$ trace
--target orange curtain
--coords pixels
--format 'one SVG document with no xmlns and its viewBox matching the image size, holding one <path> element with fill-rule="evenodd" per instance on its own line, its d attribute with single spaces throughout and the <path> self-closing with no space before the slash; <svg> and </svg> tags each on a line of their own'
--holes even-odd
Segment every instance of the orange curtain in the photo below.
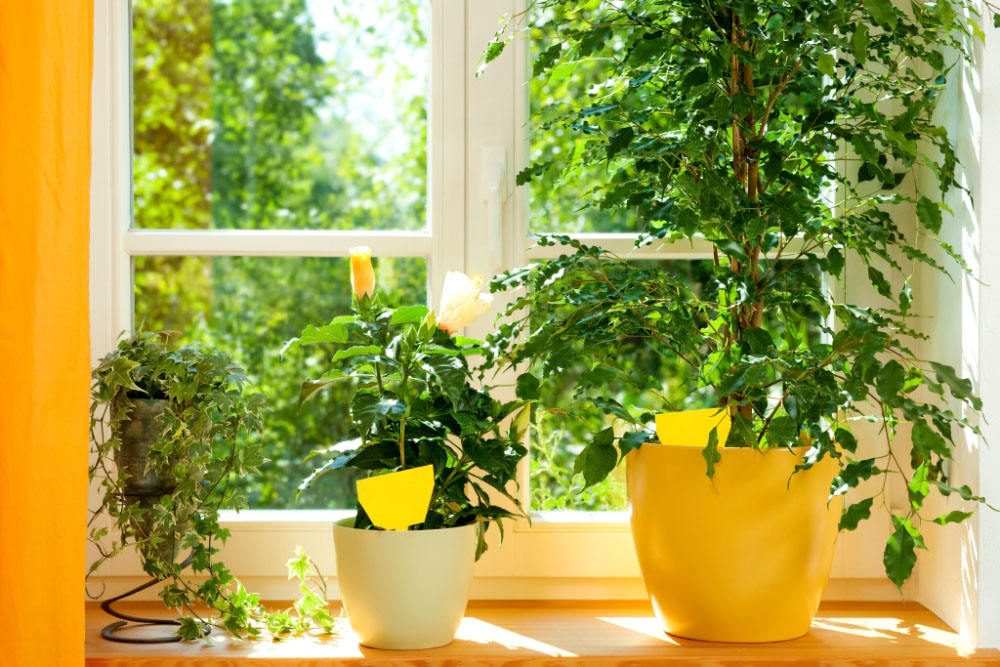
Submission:
<svg viewBox="0 0 1000 667">
<path fill-rule="evenodd" d="M 84 659 L 84 593 L 88 439 L 89 347 L 88 279 L 91 79 L 93 0 L 0 0 L 0 616 L 3 620 L 0 663 L 21 666 L 79 665 Z"/>
</svg>

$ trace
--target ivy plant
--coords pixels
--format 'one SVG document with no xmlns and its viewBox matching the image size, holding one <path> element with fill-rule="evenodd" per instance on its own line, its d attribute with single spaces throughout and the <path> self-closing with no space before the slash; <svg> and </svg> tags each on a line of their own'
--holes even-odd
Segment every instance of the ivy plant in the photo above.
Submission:
<svg viewBox="0 0 1000 667">
<path fill-rule="evenodd" d="M 461 326 L 447 327 L 425 305 L 386 308 L 382 297 L 372 292 L 353 297 L 353 314 L 337 316 L 324 326 L 307 326 L 299 337 L 286 344 L 284 351 L 302 345 L 331 345 L 330 366 L 324 373 L 303 383 L 299 403 L 304 403 L 336 383 L 350 383 L 354 389 L 351 401 L 352 439 L 313 451 L 308 458 L 323 456 L 327 460 L 302 482 L 303 491 L 333 471 L 351 467 L 374 475 L 432 464 L 435 484 L 425 521 L 410 530 L 429 530 L 477 523 L 477 560 L 487 548 L 485 536 L 489 523 L 496 523 L 502 540 L 504 518 L 524 516 L 519 499 L 510 490 L 516 483 L 516 467 L 527 452 L 523 444 L 530 413 L 527 400 L 500 401 L 491 396 L 491 386 L 477 386 L 468 359 L 484 353 L 484 341 L 451 334 Z M 354 528 L 375 528 L 359 503 Z M 494 498 L 506 499 L 504 505 L 495 504 Z"/>
<path fill-rule="evenodd" d="M 618 2 L 537 0 L 525 14 L 510 17 L 485 52 L 489 63 L 517 34 L 546 42 L 531 71 L 534 78 L 556 82 L 576 67 L 603 67 L 603 79 L 582 97 L 557 101 L 536 112 L 534 132 L 575 135 L 574 148 L 531 163 L 516 178 L 522 185 L 543 174 L 557 183 L 595 182 L 579 204 L 638 220 L 644 231 L 637 244 L 707 243 L 712 255 L 712 277 L 701 290 L 657 267 L 644 266 L 565 236 L 542 237 L 540 243 L 568 248 L 560 258 L 507 272 L 493 281 L 494 290 L 519 290 L 501 327 L 489 338 L 490 365 L 526 368 L 516 384 L 519 398 L 533 400 L 542 384 L 559 378 L 577 357 L 586 359 L 590 369 L 575 382 L 576 404 L 594 406 L 619 423 L 595 434 L 575 461 L 588 486 L 606 477 L 627 453 L 652 439 L 652 414 L 618 402 L 603 389 L 612 380 L 657 395 L 665 380 L 619 364 L 620 346 L 640 342 L 691 368 L 690 402 L 719 405 L 733 421 L 728 442 L 720 443 L 714 430 L 705 446 L 706 475 L 711 478 L 726 446 L 763 449 L 808 445 L 801 469 L 831 457 L 840 465 L 830 493 L 838 495 L 874 476 L 902 475 L 910 498 L 908 508 L 894 511 L 883 564 L 897 587 L 910 576 L 922 541 L 920 521 L 961 522 L 972 512 L 957 511 L 934 518 L 921 514 L 930 492 L 981 502 L 968 486 L 954 487 L 948 475 L 957 430 L 980 431 L 967 416 L 982 409 L 970 382 L 946 365 L 920 358 L 912 344 L 926 336 L 915 319 L 912 277 L 918 265 L 944 273 L 948 261 L 967 271 L 961 255 L 939 236 L 951 217 L 944 195 L 960 186 L 953 140 L 933 115 L 948 73 L 970 57 L 973 42 L 983 36 L 973 4 L 959 0 L 896 5 L 889 0 L 786 2 L 667 0 Z M 841 279 L 846 271 L 867 276 L 880 299 L 879 305 L 860 305 L 837 297 L 822 278 Z M 886 441 L 880 454 L 863 454 L 851 427 L 859 419 L 876 420 Z M 845 507 L 840 528 L 851 530 L 887 500 L 884 483 L 881 492 Z M 900 223 L 913 207 L 916 231 Z M 894 440 L 905 426 L 909 439 Z"/>
<path fill-rule="evenodd" d="M 172 332 L 139 332 L 122 340 L 93 370 L 91 417 L 92 462 L 88 473 L 101 492 L 101 504 L 91 514 L 89 536 L 100 554 L 88 571 L 88 579 L 104 562 L 131 548 L 139 554 L 144 572 L 163 582 L 159 594 L 167 606 L 182 612 L 178 633 L 184 639 L 198 639 L 210 625 L 240 637 L 256 637 L 265 629 L 276 637 L 314 627 L 332 631 L 334 622 L 327 607 L 324 581 L 308 556 L 300 552 L 289 564 L 290 576 L 298 577 L 303 598 L 289 611 L 268 612 L 256 596 L 248 592 L 216 556 L 230 532 L 219 525 L 219 510 L 247 508 L 246 495 L 230 487 L 234 478 L 256 474 L 263 461 L 259 439 L 241 436 L 259 434 L 267 404 L 263 394 L 246 392 L 246 372 L 223 353 L 194 344 L 173 349 L 168 342 Z M 162 413 L 156 417 L 157 436 L 146 457 L 145 474 L 154 471 L 165 483 L 163 495 L 131 495 L 129 465 L 116 466 L 116 456 L 123 448 L 123 430 L 129 425 L 138 399 L 159 399 L 165 401 Z M 190 553 L 190 567 L 182 567 L 181 558 Z M 101 517 L 110 517 L 111 527 L 102 524 Z"/>
</svg>

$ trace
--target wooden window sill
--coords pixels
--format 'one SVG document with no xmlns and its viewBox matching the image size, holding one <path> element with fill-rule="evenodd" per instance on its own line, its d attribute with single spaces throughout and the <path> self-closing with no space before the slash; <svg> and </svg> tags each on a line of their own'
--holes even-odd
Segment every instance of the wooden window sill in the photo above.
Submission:
<svg viewBox="0 0 1000 667">
<path fill-rule="evenodd" d="M 94 602 L 87 605 L 86 665 L 96 667 L 136 665 L 164 667 L 175 665 L 232 666 L 244 661 L 255 665 L 276 664 L 299 666 L 369 664 L 437 666 L 467 664 L 532 666 L 574 664 L 605 665 L 686 663 L 691 664 L 817 664 L 830 665 L 937 664 L 948 662 L 1000 665 L 1000 650 L 969 650 L 957 634 L 926 608 L 914 603 L 856 602 L 824 602 L 810 632 L 800 639 L 774 644 L 717 644 L 675 638 L 661 632 L 647 602 L 570 601 L 472 601 L 455 641 L 445 647 L 420 651 L 385 651 L 360 646 L 348 627 L 335 637 L 297 637 L 282 641 L 233 641 L 216 631 L 209 642 L 139 645 L 107 642 L 100 637 L 100 629 L 110 621 Z M 121 604 L 122 611 L 151 616 L 165 615 L 159 603 Z"/>
</svg>

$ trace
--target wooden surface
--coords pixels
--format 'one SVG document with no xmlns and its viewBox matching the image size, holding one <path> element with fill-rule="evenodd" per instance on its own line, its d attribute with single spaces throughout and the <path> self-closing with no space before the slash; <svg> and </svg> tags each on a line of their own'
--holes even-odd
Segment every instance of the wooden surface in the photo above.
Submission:
<svg viewBox="0 0 1000 667">
<path fill-rule="evenodd" d="M 365 664 L 430 666 L 471 664 L 513 667 L 552 665 L 623 665 L 682 663 L 693 665 L 785 664 L 806 665 L 934 665 L 950 662 L 1000 665 L 1000 651 L 973 651 L 935 615 L 916 603 L 834 602 L 823 604 L 810 632 L 800 639 L 774 644 L 715 644 L 677 638 L 662 633 L 647 602 L 525 602 L 487 601 L 471 603 L 455 641 L 445 647 L 421 651 L 385 651 L 359 646 L 346 621 L 337 636 L 304 636 L 281 641 L 232 641 L 216 630 L 209 641 L 144 646 L 107 642 L 100 637 L 100 629 L 111 620 L 94 604 L 87 604 L 87 666 L 149 665 L 159 667 L 189 665 L 232 666 L 247 662 L 257 665 L 277 664 L 303 666 Z M 158 603 L 121 604 L 122 611 L 149 616 L 166 616 Z"/>
</svg>

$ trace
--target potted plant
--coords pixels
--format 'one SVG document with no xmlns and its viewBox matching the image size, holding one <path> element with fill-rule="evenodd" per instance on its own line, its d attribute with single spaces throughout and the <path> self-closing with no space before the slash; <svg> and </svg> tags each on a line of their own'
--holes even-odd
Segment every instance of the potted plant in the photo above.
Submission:
<svg viewBox="0 0 1000 667">
<path fill-rule="evenodd" d="M 238 637 L 255 637 L 265 628 L 277 637 L 317 626 L 331 631 L 334 621 L 327 608 L 323 577 L 313 578 L 315 564 L 302 552 L 289 562 L 290 575 L 300 578 L 304 595 L 291 610 L 267 612 L 215 556 L 229 532 L 219 527 L 219 510 L 247 508 L 247 497 L 229 487 L 230 479 L 255 473 L 263 462 L 258 436 L 267 399 L 260 393 L 245 393 L 246 373 L 225 354 L 194 344 L 173 349 L 168 341 L 173 332 L 139 332 L 121 341 L 93 370 L 91 417 L 92 462 L 88 474 L 101 490 L 101 505 L 92 512 L 90 536 L 100 555 L 90 566 L 88 577 L 110 558 L 134 548 L 152 581 L 124 595 L 161 583 L 160 596 L 168 607 L 185 613 L 179 620 L 164 623 L 179 626 L 175 635 L 161 640 L 196 639 L 216 626 Z M 105 628 L 104 637 L 120 641 L 150 641 L 114 634 L 125 625 L 123 620 Z M 119 615 L 109 605 L 122 595 L 104 603 L 104 610 L 126 620 L 161 622 Z M 202 605 L 218 615 L 207 617 L 195 605 Z M 111 529 L 100 524 L 103 516 L 111 517 Z M 190 551 L 182 563 L 177 561 L 181 551 Z M 118 538 L 107 543 L 110 531 Z"/>
<path fill-rule="evenodd" d="M 474 385 L 468 357 L 484 352 L 484 343 L 455 334 L 490 308 L 491 295 L 481 293 L 484 281 L 449 271 L 437 314 L 420 305 L 389 309 L 376 293 L 369 249 L 352 249 L 353 314 L 338 316 L 324 326 L 309 326 L 285 347 L 326 343 L 334 347 L 329 371 L 303 384 L 299 400 L 306 401 L 336 382 L 351 382 L 355 388 L 351 404 L 354 439 L 312 453 L 330 458 L 301 484 L 304 490 L 332 471 L 348 467 L 374 474 L 433 466 L 433 486 L 428 510 L 406 531 L 378 530 L 360 503 L 356 516 L 333 526 L 338 582 L 347 615 L 362 644 L 379 648 L 427 648 L 451 642 L 466 608 L 474 563 L 487 548 L 485 533 L 492 522 L 503 532 L 502 519 L 522 514 L 520 503 L 510 491 L 519 461 L 527 454 L 522 442 L 529 413 L 523 400 L 501 402 L 490 396 L 490 387 Z"/>
<path fill-rule="evenodd" d="M 899 587 L 910 575 L 923 542 L 920 521 L 959 522 L 971 515 L 972 505 L 935 518 L 922 515 L 931 492 L 981 502 L 968 487 L 952 486 L 948 466 L 956 430 L 978 428 L 942 403 L 949 394 L 969 415 L 982 407 L 969 382 L 948 366 L 919 358 L 910 343 L 925 336 L 914 321 L 913 267 L 942 272 L 947 262 L 965 268 L 957 252 L 938 237 L 949 211 L 942 198 L 957 182 L 954 144 L 932 115 L 947 73 L 980 33 L 971 4 L 946 0 L 899 9 L 887 0 L 815 3 L 679 2 L 577 3 L 566 0 L 537 0 L 527 15 L 543 18 L 522 31 L 549 41 L 534 63 L 533 77 L 561 81 L 572 68 L 588 68 L 597 82 L 585 95 L 540 109 L 537 132 L 576 132 L 576 146 L 528 166 L 517 179 L 522 184 L 544 175 L 554 188 L 583 174 L 605 173 L 579 205 L 618 213 L 646 230 L 637 245 L 687 241 L 710 244 L 712 259 L 699 286 L 661 267 L 638 264 L 565 236 L 542 237 L 540 244 L 564 244 L 568 254 L 496 277 L 494 290 L 523 289 L 505 313 L 513 320 L 490 337 L 493 364 L 528 368 L 517 383 L 520 398 L 531 399 L 581 358 L 587 367 L 575 382 L 576 410 L 590 405 L 610 421 L 580 452 L 575 465 L 590 486 L 627 458 L 632 528 L 639 561 L 654 608 L 667 631 L 692 638 L 725 641 L 767 641 L 793 638 L 807 632 L 828 576 L 836 532 L 853 529 L 878 506 L 888 506 L 885 490 L 840 510 L 844 492 L 873 476 L 902 476 L 910 506 L 891 511 L 892 531 L 884 551 L 886 574 Z M 657 401 L 666 378 L 622 361 L 622 350 L 638 344 L 686 367 L 688 394 L 681 406 L 660 399 L 661 411 L 712 407 L 724 421 L 703 430 L 698 441 L 652 446 L 654 411 L 616 401 L 612 387 L 626 385 Z M 880 305 L 857 305 L 828 287 L 848 270 L 868 276 Z M 852 427 L 861 420 L 879 424 L 879 440 L 859 444 Z M 486 50 L 486 61 L 497 56 L 511 37 L 505 27 Z M 915 210 L 916 230 L 899 223 Z"/>
</svg>

